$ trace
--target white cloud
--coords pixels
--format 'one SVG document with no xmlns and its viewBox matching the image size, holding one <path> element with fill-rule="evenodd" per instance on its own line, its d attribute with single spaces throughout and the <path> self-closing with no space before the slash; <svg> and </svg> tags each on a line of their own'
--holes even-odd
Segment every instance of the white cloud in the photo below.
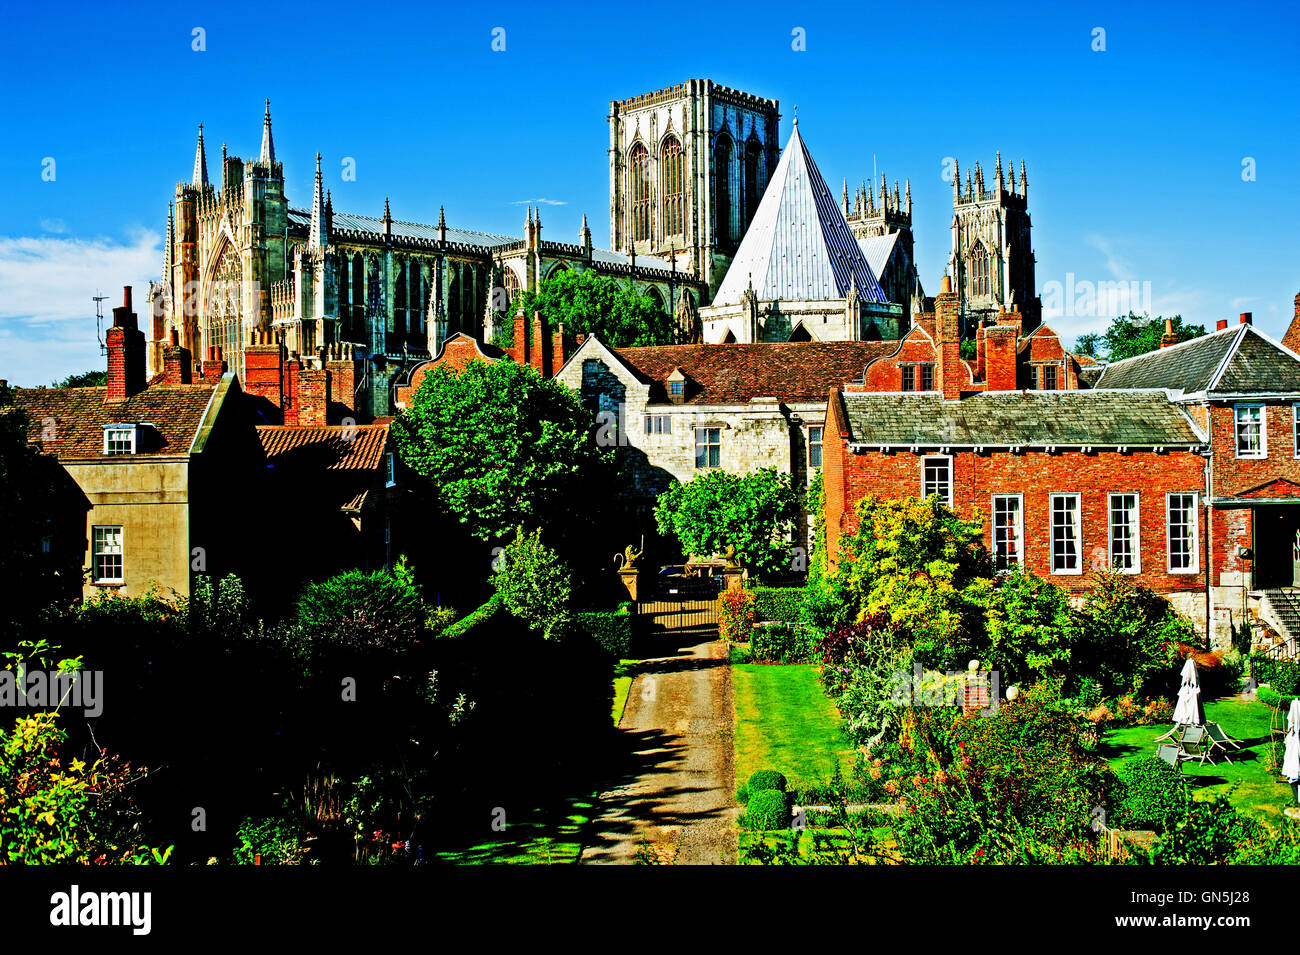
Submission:
<svg viewBox="0 0 1300 955">
<path fill-rule="evenodd" d="M 0 377 L 21 385 L 45 384 L 68 374 L 100 368 L 105 364 L 97 345 L 93 296 L 98 292 L 108 296 L 104 311 L 108 317 L 112 306 L 120 303 L 122 286 L 131 284 L 138 313 L 150 281 L 161 273 L 161 253 L 158 235 L 140 230 L 130 235 L 127 241 L 54 237 L 0 237 Z"/>
<path fill-rule="evenodd" d="M 515 205 L 524 204 L 544 204 L 554 206 L 559 206 L 566 205 L 568 201 L 543 198 L 537 198 L 533 199 L 529 199 L 513 201 L 509 204 Z"/>
<path fill-rule="evenodd" d="M 1111 240 L 1095 234 L 1084 237 L 1087 244 L 1103 254 L 1106 259 L 1105 265 L 1114 278 L 1125 281 L 1131 281 L 1137 277 L 1129 259 L 1123 257 L 1115 247 L 1115 243 Z"/>
</svg>

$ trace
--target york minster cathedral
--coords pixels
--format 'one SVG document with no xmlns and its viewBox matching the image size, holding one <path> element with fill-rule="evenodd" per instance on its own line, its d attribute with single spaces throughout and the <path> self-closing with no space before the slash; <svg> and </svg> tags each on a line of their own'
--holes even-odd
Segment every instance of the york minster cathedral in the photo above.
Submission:
<svg viewBox="0 0 1300 955">
<path fill-rule="evenodd" d="M 525 211 L 520 236 L 449 227 L 442 212 L 435 224 L 395 218 L 387 202 L 373 215 L 334 210 L 318 156 L 310 205 L 291 205 L 274 142 L 269 101 L 262 119 L 260 148 L 254 160 L 231 155 L 224 144 L 211 176 L 203 129 L 200 125 L 191 176 L 177 185 L 168 209 L 162 280 L 150 284 L 149 373 L 161 371 L 162 349 L 173 336 L 195 356 L 219 354 L 242 379 L 245 345 L 273 340 L 307 364 L 346 352 L 358 361 L 358 408 L 377 416 L 391 413 L 392 381 L 459 332 L 490 344 L 511 326 L 513 300 L 560 270 L 592 270 L 630 284 L 675 318 L 679 341 L 723 342 L 897 338 L 906 332 L 911 316 L 928 308 L 913 257 L 911 188 L 872 182 L 833 197 L 795 123 L 781 144 L 779 102 L 697 79 L 609 104 L 610 249 L 596 249 L 585 214 L 571 241 L 560 241 L 538 208 Z M 1037 323 L 1025 166 L 1005 179 L 999 156 L 991 186 L 978 163 L 964 184 L 954 176 L 951 271 L 967 327 L 1013 304 Z"/>
</svg>

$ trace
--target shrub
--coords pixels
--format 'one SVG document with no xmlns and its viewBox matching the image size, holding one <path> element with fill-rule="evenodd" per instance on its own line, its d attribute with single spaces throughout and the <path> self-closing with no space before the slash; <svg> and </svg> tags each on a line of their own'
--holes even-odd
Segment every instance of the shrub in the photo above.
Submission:
<svg viewBox="0 0 1300 955">
<path fill-rule="evenodd" d="M 572 591 L 572 577 L 568 567 L 551 548 L 542 543 L 540 529 L 527 534 L 520 528 L 513 542 L 500 554 L 498 568 L 492 579 L 492 583 L 505 608 L 548 640 L 562 635 L 573 618 L 568 606 Z"/>
<path fill-rule="evenodd" d="M 625 606 L 616 611 L 602 611 L 582 612 L 575 615 L 575 627 L 578 631 L 590 635 L 597 645 L 615 660 L 630 656 L 631 640 L 631 616 Z"/>
<path fill-rule="evenodd" d="M 748 829 L 765 831 L 785 829 L 790 819 L 784 791 L 772 789 L 751 791 L 745 817 L 745 823 Z"/>
<path fill-rule="evenodd" d="M 1149 755 L 1131 760 L 1120 768 L 1118 775 L 1120 783 L 1118 809 L 1115 821 L 1131 828 L 1154 829 L 1162 831 L 1185 810 L 1188 797 L 1183 779 L 1177 769 L 1158 757 Z"/>
<path fill-rule="evenodd" d="M 755 611 L 757 620 L 785 623 L 797 622 L 803 619 L 804 587 L 758 587 L 753 590 L 755 601 Z"/>
<path fill-rule="evenodd" d="M 1104 686 L 1108 695 L 1138 692 L 1163 696 L 1177 691 L 1177 669 L 1179 644 L 1195 644 L 1197 636 L 1187 623 L 1176 616 L 1165 601 L 1147 588 L 1136 585 L 1131 576 L 1104 570 L 1095 574 L 1082 611 L 1083 634 L 1071 660 L 1072 670 L 1095 676 Z"/>
<path fill-rule="evenodd" d="M 1079 629 L 1065 592 L 1050 582 L 1016 565 L 991 593 L 987 608 L 987 628 L 991 646 L 988 656 L 1001 672 L 1005 681 L 1014 682 L 1031 677 L 1039 677 L 1059 672 L 1071 662 L 1072 650 L 1079 637 Z"/>
<path fill-rule="evenodd" d="M 296 820 L 287 815 L 260 818 L 246 818 L 236 831 L 237 845 L 232 855 L 237 864 L 253 864 L 257 855 L 261 856 L 260 863 L 264 865 L 291 865 L 299 862 L 303 852 L 304 829 Z"/>
<path fill-rule="evenodd" d="M 393 569 L 368 572 L 357 570 L 347 571 L 325 581 L 308 585 L 299 597 L 297 604 L 297 619 L 314 648 L 334 647 L 359 651 L 403 651 L 411 648 L 426 631 L 429 617 L 409 568 L 403 558 Z"/>
<path fill-rule="evenodd" d="M 1211 797 L 1204 800 L 1187 799 L 1181 814 L 1169 823 L 1163 836 L 1159 838 L 1149 855 L 1149 861 L 1158 865 L 1205 865 L 1229 862 L 1239 851 L 1239 847 L 1245 850 L 1260 831 L 1259 826 L 1240 813 L 1225 799 Z"/>
<path fill-rule="evenodd" d="M 729 643 L 749 640 L 755 624 L 754 597 L 751 591 L 737 590 L 739 591 L 725 591 L 719 595 L 716 607 L 718 619 L 720 638 Z"/>
<path fill-rule="evenodd" d="M 779 625 L 756 626 L 751 633 L 750 644 L 753 659 L 757 661 L 790 664 L 801 664 L 813 661 L 816 649 L 821 640 L 820 633 L 806 626 L 777 624 Z"/>
<path fill-rule="evenodd" d="M 786 777 L 777 771 L 769 770 L 759 770 L 750 775 L 747 785 L 747 791 L 751 796 L 761 791 L 773 790 L 785 793 L 788 784 Z"/>
</svg>

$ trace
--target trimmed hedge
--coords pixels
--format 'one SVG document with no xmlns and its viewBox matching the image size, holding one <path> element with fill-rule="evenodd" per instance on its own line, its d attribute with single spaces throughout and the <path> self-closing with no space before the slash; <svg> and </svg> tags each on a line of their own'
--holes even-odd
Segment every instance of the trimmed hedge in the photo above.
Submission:
<svg viewBox="0 0 1300 955">
<path fill-rule="evenodd" d="M 1269 687 L 1259 686 L 1256 690 L 1256 699 L 1260 702 L 1271 707 L 1289 706 L 1292 700 L 1299 698 L 1295 695 L 1289 694 L 1279 694 L 1276 690 Z"/>
<path fill-rule="evenodd" d="M 803 620 L 804 587 L 757 587 L 752 590 L 755 598 L 754 606 L 757 619 L 761 621 L 781 622 L 788 623 Z"/>
<path fill-rule="evenodd" d="M 747 784 L 747 790 L 751 797 L 761 791 L 776 791 L 784 793 L 788 785 L 786 777 L 780 773 L 771 769 L 755 771 L 750 777 Z"/>
<path fill-rule="evenodd" d="M 1176 768 L 1158 757 L 1148 755 L 1134 759 L 1123 765 L 1118 772 L 1121 796 L 1117 821 L 1134 828 L 1163 830 L 1186 809 L 1188 799 L 1183 778 Z"/>
<path fill-rule="evenodd" d="M 773 789 L 765 789 L 751 794 L 745 816 L 745 823 L 750 830 L 777 830 L 786 828 L 789 821 L 789 813 L 786 803 L 786 796 L 784 792 Z"/>
<path fill-rule="evenodd" d="M 441 636 L 445 638 L 460 638 L 493 619 L 504 607 L 500 596 L 494 594 L 489 600 L 465 617 L 445 629 Z"/>
<path fill-rule="evenodd" d="M 1293 660 L 1276 660 L 1257 653 L 1250 658 L 1252 676 L 1257 683 L 1268 685 L 1280 695 L 1292 695 L 1300 693 L 1300 662 Z"/>
<path fill-rule="evenodd" d="M 809 627 L 780 624 L 770 624 L 755 627 L 750 636 L 751 657 L 756 661 L 789 664 L 799 664 L 815 662 L 815 652 L 821 641 L 821 634 Z"/>
<path fill-rule="evenodd" d="M 630 656 L 632 633 L 632 620 L 628 604 L 624 604 L 616 611 L 600 611 L 580 612 L 575 615 L 575 625 L 579 631 L 590 635 L 594 642 L 614 659 L 621 659 Z"/>
</svg>

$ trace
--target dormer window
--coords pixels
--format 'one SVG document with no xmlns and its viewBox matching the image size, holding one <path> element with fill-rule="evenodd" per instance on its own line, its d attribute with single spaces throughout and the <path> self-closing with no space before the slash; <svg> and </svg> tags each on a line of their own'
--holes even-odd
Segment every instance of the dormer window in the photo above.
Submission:
<svg viewBox="0 0 1300 955">
<path fill-rule="evenodd" d="M 667 389 L 669 400 L 674 403 L 680 403 L 684 402 L 686 395 L 686 377 L 680 368 L 676 368 L 666 379 Z"/>
<path fill-rule="evenodd" d="M 109 455 L 132 454 L 136 453 L 138 426 L 134 424 L 109 424 L 104 426 L 104 454 Z"/>
</svg>

